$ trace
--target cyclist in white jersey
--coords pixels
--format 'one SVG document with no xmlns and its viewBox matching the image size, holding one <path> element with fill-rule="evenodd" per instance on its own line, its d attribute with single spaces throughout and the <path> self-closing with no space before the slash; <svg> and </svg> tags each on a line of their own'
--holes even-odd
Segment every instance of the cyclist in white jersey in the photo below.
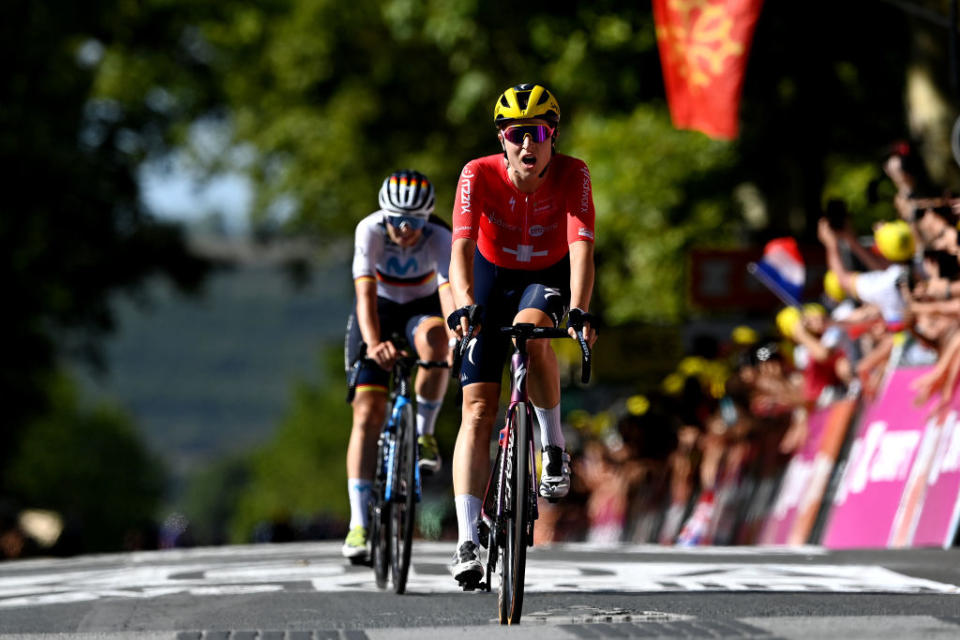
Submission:
<svg viewBox="0 0 960 640">
<path fill-rule="evenodd" d="M 346 346 L 346 364 L 348 371 L 364 349 L 367 360 L 362 363 L 357 379 L 353 408 L 352 430 L 347 453 L 348 492 L 351 510 L 350 530 L 342 549 L 344 557 L 361 560 L 367 553 L 368 505 L 375 468 L 377 439 L 385 418 L 389 373 L 398 355 L 397 348 L 390 339 L 395 335 L 403 335 L 422 360 L 443 361 L 448 359 L 450 337 L 443 318 L 454 310 L 448 279 L 451 239 L 449 227 L 432 213 L 435 199 L 434 188 L 424 175 L 405 169 L 385 178 L 379 194 L 380 209 L 364 218 L 356 227 L 353 267 L 356 303 L 347 325 Z M 438 470 L 441 463 L 433 431 L 449 377 L 445 369 L 419 369 L 415 382 L 418 439 L 421 469 L 430 472 Z"/>
</svg>

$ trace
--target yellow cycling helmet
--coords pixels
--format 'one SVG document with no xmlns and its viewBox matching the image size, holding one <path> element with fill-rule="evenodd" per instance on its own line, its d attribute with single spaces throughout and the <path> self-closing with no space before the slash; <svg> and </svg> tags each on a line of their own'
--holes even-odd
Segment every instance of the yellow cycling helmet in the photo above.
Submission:
<svg viewBox="0 0 960 640">
<path fill-rule="evenodd" d="M 840 302 L 847 297 L 845 292 L 840 283 L 838 276 L 832 270 L 828 270 L 824 275 L 823 284 L 824 290 L 828 297 L 836 302 Z"/>
<path fill-rule="evenodd" d="M 827 314 L 826 310 L 824 306 L 815 302 L 810 303 L 805 303 L 802 307 L 802 311 L 804 315 L 815 315 L 826 316 Z"/>
<path fill-rule="evenodd" d="M 497 126 L 516 120 L 538 118 L 550 121 L 555 127 L 560 121 L 560 110 L 558 102 L 549 90 L 542 85 L 534 83 L 527 83 L 514 86 L 503 92 L 496 102 L 494 112 L 494 122 Z"/>
<path fill-rule="evenodd" d="M 781 334 L 785 337 L 792 338 L 796 327 L 801 321 L 801 313 L 799 309 L 789 305 L 778 312 L 775 319 L 775 323 Z"/>
<path fill-rule="evenodd" d="M 909 225 L 904 220 L 881 223 L 874 231 L 874 238 L 877 248 L 884 257 L 893 262 L 902 262 L 910 259 L 914 253 L 914 239 Z"/>
</svg>

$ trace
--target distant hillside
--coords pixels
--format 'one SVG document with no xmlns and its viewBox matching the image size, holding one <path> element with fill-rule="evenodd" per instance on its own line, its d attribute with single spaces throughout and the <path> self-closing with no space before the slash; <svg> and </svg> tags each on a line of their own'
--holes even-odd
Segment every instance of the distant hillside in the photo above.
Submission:
<svg viewBox="0 0 960 640">
<path fill-rule="evenodd" d="M 148 287 L 149 306 L 134 304 L 128 297 L 117 300 L 119 330 L 106 345 L 109 370 L 105 378 L 94 379 L 82 374 L 89 389 L 122 405 L 133 414 L 151 448 L 160 453 L 176 476 L 217 457 L 267 440 L 288 406 L 292 384 L 298 380 L 318 381 L 322 375 L 321 353 L 326 347 L 342 345 L 344 327 L 351 303 L 350 246 L 339 245 L 322 253 L 303 243 L 259 247 L 246 242 L 205 240 L 197 243 L 197 252 L 233 263 L 233 267 L 211 277 L 205 297 L 195 300 L 180 297 L 159 281 Z M 291 273 L 299 275 L 296 285 Z M 330 383 L 343 385 L 339 378 Z"/>
</svg>

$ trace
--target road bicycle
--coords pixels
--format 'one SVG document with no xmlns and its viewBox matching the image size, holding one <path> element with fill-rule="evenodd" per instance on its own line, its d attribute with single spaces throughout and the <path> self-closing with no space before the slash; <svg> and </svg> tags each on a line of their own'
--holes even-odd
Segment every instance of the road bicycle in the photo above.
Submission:
<svg viewBox="0 0 960 640">
<path fill-rule="evenodd" d="M 416 504 L 422 499 L 415 416 L 410 379 L 414 366 L 425 368 L 449 368 L 448 362 L 419 360 L 415 357 L 401 353 L 396 360 L 391 371 L 392 381 L 387 416 L 378 440 L 376 468 L 369 510 L 371 553 L 370 561 L 378 588 L 386 589 L 389 574 L 395 593 L 400 594 L 405 592 L 410 563 L 416 516 Z M 352 400 L 361 361 L 368 360 L 362 351 L 352 368 L 348 386 L 348 402 Z"/>
<path fill-rule="evenodd" d="M 482 502 L 481 517 L 477 524 L 481 546 L 487 549 L 485 581 L 478 586 L 490 591 L 492 574 L 496 571 L 500 578 L 498 594 L 498 616 L 501 624 L 516 624 L 521 620 L 527 547 L 533 545 L 534 522 L 538 517 L 533 432 L 534 418 L 527 394 L 528 353 L 527 342 L 532 339 L 564 338 L 569 337 L 566 329 L 536 326 L 532 324 L 520 323 L 500 329 L 515 340 L 515 351 L 511 360 L 511 396 L 504 427 L 500 430 L 497 454 Z M 591 366 L 591 351 L 581 331 L 576 333 L 582 354 L 581 382 L 589 383 Z M 472 326 L 466 335 L 474 333 Z M 471 585 L 463 584 L 469 590 Z"/>
</svg>

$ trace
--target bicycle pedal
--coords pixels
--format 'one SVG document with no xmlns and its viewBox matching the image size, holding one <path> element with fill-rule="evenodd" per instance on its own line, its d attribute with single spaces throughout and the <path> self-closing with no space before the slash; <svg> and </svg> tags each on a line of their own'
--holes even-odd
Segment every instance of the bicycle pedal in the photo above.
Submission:
<svg viewBox="0 0 960 640">
<path fill-rule="evenodd" d="M 470 580 L 458 580 L 459 585 L 463 592 L 474 591 L 481 587 L 482 583 L 478 581 Z"/>
</svg>

